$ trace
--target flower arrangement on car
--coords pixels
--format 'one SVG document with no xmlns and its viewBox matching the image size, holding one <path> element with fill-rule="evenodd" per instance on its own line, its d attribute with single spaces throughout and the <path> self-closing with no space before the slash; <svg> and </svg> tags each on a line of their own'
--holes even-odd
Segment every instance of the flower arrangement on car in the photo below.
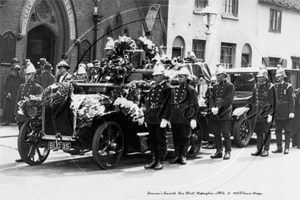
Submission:
<svg viewBox="0 0 300 200">
<path fill-rule="evenodd" d="M 134 80 L 129 83 L 120 85 L 119 87 L 112 91 L 112 97 L 114 101 L 115 108 L 118 112 L 120 110 L 124 115 L 129 116 L 129 117 L 133 122 L 137 122 L 141 126 L 144 122 L 144 116 L 145 106 L 142 98 L 143 94 L 142 93 L 147 91 L 150 89 L 151 85 L 148 81 L 140 80 Z"/>
<path fill-rule="evenodd" d="M 78 122 L 77 124 L 77 128 L 87 127 L 91 127 L 93 118 L 97 116 L 101 115 L 105 113 L 106 105 L 110 104 L 111 102 L 110 98 L 105 95 L 72 95 L 71 97 L 72 101 L 70 107 L 76 115 L 77 117 Z"/>
<path fill-rule="evenodd" d="M 134 40 L 129 37 L 125 36 L 119 36 L 119 37 L 114 43 L 115 51 L 119 56 L 124 57 L 126 49 L 127 50 L 133 50 L 137 49 L 137 46 Z"/>
<path fill-rule="evenodd" d="M 122 58 L 120 57 L 117 58 L 113 60 L 107 60 L 107 61 L 103 63 L 100 73 L 100 76 L 105 78 L 106 81 L 111 81 L 117 84 L 121 84 L 129 73 L 134 69 L 133 65 Z"/>
<path fill-rule="evenodd" d="M 19 106 L 18 113 L 22 115 L 26 115 L 32 118 L 40 118 L 42 113 L 42 99 L 40 96 L 30 95 L 29 97 L 25 97 L 25 99 L 18 102 L 18 108 Z"/>
<path fill-rule="evenodd" d="M 128 37 L 124 36 L 119 36 L 119 38 L 118 39 L 114 41 L 114 49 L 113 54 L 102 60 L 102 64 L 100 72 L 100 76 L 102 77 L 101 81 L 108 81 L 113 82 L 117 84 L 121 84 L 126 78 L 128 74 L 132 71 L 134 67 L 133 67 L 132 63 L 130 63 L 128 54 L 125 52 L 129 50 L 133 50 L 137 49 L 137 45 L 136 45 L 135 41 Z"/>
<path fill-rule="evenodd" d="M 139 41 L 140 40 L 142 44 L 142 48 L 146 53 L 149 57 L 150 54 L 153 58 L 156 54 L 160 53 L 159 52 L 158 47 L 150 40 L 144 36 L 140 36 L 142 37 L 139 37 Z"/>
<path fill-rule="evenodd" d="M 67 98 L 69 97 L 73 90 L 73 87 L 71 83 L 56 83 L 49 86 L 43 91 L 42 98 L 43 105 L 51 107 L 53 107 L 56 105 L 60 105 L 66 102 Z"/>
<path fill-rule="evenodd" d="M 132 101 L 125 99 L 127 98 L 122 97 L 118 97 L 114 102 L 113 106 L 114 105 L 116 106 L 116 110 L 120 110 L 124 115 L 129 116 L 130 119 L 131 117 L 132 122 L 136 122 L 140 125 L 143 125 L 144 121 L 144 109 L 143 107 L 139 107 L 137 104 Z"/>
</svg>

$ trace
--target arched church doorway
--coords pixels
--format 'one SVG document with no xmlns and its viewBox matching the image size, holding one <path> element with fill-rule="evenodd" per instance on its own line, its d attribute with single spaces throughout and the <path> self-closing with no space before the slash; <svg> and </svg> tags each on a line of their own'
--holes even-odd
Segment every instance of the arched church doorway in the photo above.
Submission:
<svg viewBox="0 0 300 200">
<path fill-rule="evenodd" d="M 47 61 L 53 65 L 54 59 L 55 45 L 57 38 L 56 34 L 51 29 L 44 25 L 43 25 L 35 27 L 28 32 L 27 47 L 26 58 L 31 60 L 31 61 L 37 69 L 39 67 L 38 63 L 40 58 L 46 58 Z"/>
</svg>

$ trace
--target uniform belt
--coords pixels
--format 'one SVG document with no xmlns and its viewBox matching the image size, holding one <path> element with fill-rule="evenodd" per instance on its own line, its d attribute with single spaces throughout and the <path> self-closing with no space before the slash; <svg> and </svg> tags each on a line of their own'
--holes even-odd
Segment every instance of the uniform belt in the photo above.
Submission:
<svg viewBox="0 0 300 200">
<path fill-rule="evenodd" d="M 277 103 L 280 104 L 285 104 L 289 102 L 286 100 L 278 100 Z"/>
<path fill-rule="evenodd" d="M 263 101 L 257 101 L 257 103 L 267 103 L 269 102 Z"/>
<path fill-rule="evenodd" d="M 162 108 L 163 106 L 162 105 L 158 105 L 153 103 L 151 103 L 150 108 L 153 109 Z"/>
</svg>

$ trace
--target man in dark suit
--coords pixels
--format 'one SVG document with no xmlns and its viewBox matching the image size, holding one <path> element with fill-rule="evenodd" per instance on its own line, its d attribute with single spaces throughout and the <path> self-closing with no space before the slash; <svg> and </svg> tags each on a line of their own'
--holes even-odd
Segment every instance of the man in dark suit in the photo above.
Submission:
<svg viewBox="0 0 300 200">
<path fill-rule="evenodd" d="M 48 86 L 53 84 L 54 82 L 55 84 L 55 78 L 53 74 L 51 73 L 52 67 L 53 66 L 49 63 L 46 63 L 44 67 L 44 69 L 42 73 L 39 77 L 38 82 L 43 88 L 44 89 L 48 87 Z"/>
<path fill-rule="evenodd" d="M 2 122 L 2 126 L 8 126 L 10 123 L 15 121 L 15 119 L 14 110 L 17 102 L 16 101 L 18 90 L 20 86 L 20 85 L 24 83 L 24 79 L 19 75 L 19 72 L 21 68 L 19 65 L 15 65 L 12 69 L 11 71 L 11 75 L 8 76 L 3 86 L 6 103 L 4 107 L 4 116 L 6 121 L 3 124 Z"/>
<path fill-rule="evenodd" d="M 35 79 L 36 70 L 33 64 L 30 63 L 25 70 L 25 83 L 20 86 L 18 92 L 16 102 L 18 102 L 25 99 L 26 96 L 27 98 L 31 95 L 33 95 L 38 96 L 42 94 L 43 90 L 42 86 L 36 83 L 34 77 Z M 18 104 L 16 104 L 15 110 L 16 120 L 18 124 L 20 130 L 22 125 L 29 119 L 26 115 L 23 114 L 18 112 L 19 106 L 18 108 Z M 17 159 L 16 162 L 23 162 L 23 160 L 21 159 Z"/>
<path fill-rule="evenodd" d="M 258 81 L 255 85 L 253 89 L 251 101 L 251 109 L 249 113 L 249 116 L 255 124 L 255 126 L 259 126 L 261 128 L 257 132 L 257 150 L 253 153 L 250 154 L 253 156 L 259 156 L 266 157 L 270 154 L 268 153 L 270 146 L 271 138 L 271 134 L 270 129 L 272 125 L 273 115 L 275 110 L 276 98 L 274 89 L 274 85 L 268 81 L 268 71 L 263 67 L 257 74 Z"/>
<path fill-rule="evenodd" d="M 295 116 L 294 112 L 295 104 L 295 100 L 293 96 L 293 88 L 291 84 L 283 80 L 286 78 L 285 70 L 282 68 L 280 68 L 276 70 L 276 75 L 275 75 L 277 83 L 274 84 L 276 92 L 277 100 L 277 104 L 275 116 L 276 134 L 276 138 L 277 148 L 274 152 L 273 150 L 272 153 L 281 153 L 283 152 L 282 145 L 282 130 L 284 130 L 285 138 L 285 145 L 284 154 L 288 154 L 289 152 L 290 142 L 292 133 L 291 126 L 292 120 Z"/>
<path fill-rule="evenodd" d="M 147 125 L 149 133 L 149 141 L 151 152 L 152 157 L 152 161 L 150 164 L 143 166 L 147 169 L 153 169 L 158 170 L 163 169 L 163 161 L 167 153 L 167 140 L 166 129 L 167 123 L 171 115 L 171 108 L 170 103 L 172 95 L 172 88 L 166 81 L 164 74 L 165 69 L 162 63 L 156 65 L 153 73 L 155 85 L 150 91 L 147 97 L 145 117 L 145 121 Z"/>
<path fill-rule="evenodd" d="M 215 137 L 215 141 L 216 153 L 210 157 L 213 159 L 222 158 L 226 160 L 230 159 L 231 153 L 231 145 L 230 134 L 232 115 L 232 104 L 234 96 L 234 85 L 228 81 L 226 76 L 226 72 L 222 64 L 218 64 L 217 67 L 216 73 L 215 73 L 217 80 L 216 84 L 212 87 L 212 94 L 210 100 L 210 106 L 212 115 L 211 116 L 211 121 L 212 131 Z M 225 153 L 223 158 L 223 147 L 222 136 L 223 136 L 225 144 Z"/>
<path fill-rule="evenodd" d="M 196 123 L 197 114 L 197 110 L 199 106 L 198 103 L 197 93 L 195 89 L 187 83 L 189 73 L 188 68 L 184 67 L 179 70 L 178 75 L 178 79 L 180 84 L 178 86 L 174 86 L 174 98 L 172 101 L 174 104 L 172 111 L 172 115 L 170 119 L 176 157 L 168 162 L 172 164 L 178 163 L 182 165 L 186 165 L 186 157 L 187 153 L 190 143 L 190 139 L 191 129 L 197 128 L 197 121 Z"/>
</svg>

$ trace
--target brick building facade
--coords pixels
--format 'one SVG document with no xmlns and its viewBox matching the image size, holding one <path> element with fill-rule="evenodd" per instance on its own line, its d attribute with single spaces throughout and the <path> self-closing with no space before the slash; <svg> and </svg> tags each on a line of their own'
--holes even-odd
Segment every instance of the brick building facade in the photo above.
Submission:
<svg viewBox="0 0 300 200">
<path fill-rule="evenodd" d="M 134 39 L 146 34 L 147 28 L 144 16 L 148 15 L 145 12 L 151 3 L 150 0 L 146 6 L 144 3 L 142 8 L 139 0 L 40 0 L 0 0 L 0 75 L 1 79 L 0 86 L 0 110 L 3 110 L 3 84 L 9 68 L 11 58 L 16 57 L 22 62 L 25 59 L 30 59 L 34 65 L 38 68 L 38 62 L 40 58 L 45 57 L 52 65 L 56 65 L 60 60 L 61 54 L 65 52 L 69 53 L 70 60 L 71 72 L 74 70 L 79 62 L 90 62 L 96 59 L 101 60 L 105 55 L 103 50 L 108 36 L 117 39 L 119 35 L 126 35 Z M 156 24 L 164 22 L 156 20 L 151 36 L 156 40 L 155 42 L 158 46 L 163 43 L 163 34 L 161 30 L 165 26 Z"/>
</svg>

